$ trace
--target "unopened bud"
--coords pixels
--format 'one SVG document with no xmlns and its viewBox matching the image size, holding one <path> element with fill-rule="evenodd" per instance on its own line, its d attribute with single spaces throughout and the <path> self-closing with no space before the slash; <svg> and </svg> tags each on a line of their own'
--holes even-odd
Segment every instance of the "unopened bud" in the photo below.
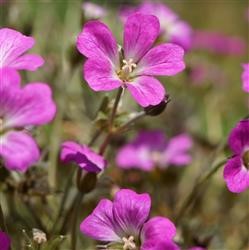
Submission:
<svg viewBox="0 0 249 250">
<path fill-rule="evenodd" d="M 77 185 L 80 192 L 85 194 L 91 192 L 95 188 L 97 181 L 97 174 L 92 172 L 85 172 L 81 171 L 80 177 L 77 178 Z M 78 174 L 79 176 L 79 171 Z"/>
<path fill-rule="evenodd" d="M 144 110 L 146 114 L 147 115 L 152 116 L 156 116 L 161 114 L 165 109 L 170 100 L 168 95 L 166 95 L 164 99 L 159 104 L 154 106 L 150 105 L 150 106 L 144 108 Z"/>
</svg>

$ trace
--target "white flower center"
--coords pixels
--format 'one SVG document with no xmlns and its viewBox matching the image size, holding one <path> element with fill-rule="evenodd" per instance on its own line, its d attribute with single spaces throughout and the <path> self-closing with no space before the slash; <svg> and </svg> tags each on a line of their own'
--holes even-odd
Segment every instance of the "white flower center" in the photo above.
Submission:
<svg viewBox="0 0 249 250">
<path fill-rule="evenodd" d="M 121 69 L 118 73 L 119 78 L 124 81 L 128 81 L 130 76 L 130 75 L 137 66 L 137 64 L 133 62 L 133 60 L 131 57 L 129 60 L 123 59 L 122 62 L 123 63 Z"/>
<path fill-rule="evenodd" d="M 124 237 L 122 239 L 124 243 L 123 248 L 123 250 L 135 250 L 137 249 L 136 245 L 134 241 L 134 236 L 129 236 L 128 238 Z"/>
</svg>

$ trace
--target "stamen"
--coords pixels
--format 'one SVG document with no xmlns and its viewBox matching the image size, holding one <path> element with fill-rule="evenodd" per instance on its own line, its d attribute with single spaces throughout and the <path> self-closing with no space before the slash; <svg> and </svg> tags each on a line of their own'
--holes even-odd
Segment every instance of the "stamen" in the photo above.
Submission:
<svg viewBox="0 0 249 250">
<path fill-rule="evenodd" d="M 128 240 L 126 237 L 123 237 L 122 239 L 124 243 L 123 248 L 123 250 L 134 250 L 138 249 L 136 247 L 136 245 L 134 241 L 134 236 L 129 236 Z"/>
<path fill-rule="evenodd" d="M 123 61 L 122 61 L 124 65 L 122 66 L 122 70 L 124 71 L 128 71 L 128 73 L 131 73 L 133 70 L 134 67 L 135 69 L 137 65 L 134 63 L 133 64 L 133 60 L 132 58 L 128 60 L 128 61 L 124 59 Z"/>
</svg>

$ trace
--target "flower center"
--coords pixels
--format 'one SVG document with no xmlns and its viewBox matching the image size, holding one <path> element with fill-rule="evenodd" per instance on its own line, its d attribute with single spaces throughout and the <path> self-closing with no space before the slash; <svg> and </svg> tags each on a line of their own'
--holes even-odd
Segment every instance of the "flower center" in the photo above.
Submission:
<svg viewBox="0 0 249 250">
<path fill-rule="evenodd" d="M 246 150 L 243 155 L 242 157 L 244 165 L 248 170 L 249 168 L 249 150 Z"/>
<path fill-rule="evenodd" d="M 162 155 L 161 153 L 157 151 L 153 151 L 151 154 L 152 159 L 155 163 L 159 163 L 161 161 Z"/>
<path fill-rule="evenodd" d="M 122 239 L 124 243 L 123 248 L 123 250 L 135 250 L 137 249 L 136 245 L 134 241 L 134 239 L 135 241 L 134 236 L 129 236 L 128 238 L 124 237 Z"/>
<path fill-rule="evenodd" d="M 122 65 L 121 69 L 118 73 L 119 78 L 124 81 L 128 81 L 130 77 L 130 75 L 137 66 L 137 64 L 133 62 L 133 59 L 132 58 L 128 60 L 123 59 L 122 61 Z"/>
<path fill-rule="evenodd" d="M 0 135 L 3 131 L 3 125 L 4 121 L 3 123 L 3 118 L 0 117 Z"/>
</svg>

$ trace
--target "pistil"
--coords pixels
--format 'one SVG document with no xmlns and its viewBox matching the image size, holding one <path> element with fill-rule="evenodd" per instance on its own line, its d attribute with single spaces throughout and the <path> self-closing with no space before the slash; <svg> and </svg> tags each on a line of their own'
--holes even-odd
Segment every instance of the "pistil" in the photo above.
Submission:
<svg viewBox="0 0 249 250">
<path fill-rule="evenodd" d="M 124 243 L 123 248 L 123 250 L 135 250 L 137 249 L 136 245 L 134 241 L 134 239 L 135 241 L 134 236 L 129 236 L 128 238 L 124 237 L 122 239 Z"/>
</svg>

